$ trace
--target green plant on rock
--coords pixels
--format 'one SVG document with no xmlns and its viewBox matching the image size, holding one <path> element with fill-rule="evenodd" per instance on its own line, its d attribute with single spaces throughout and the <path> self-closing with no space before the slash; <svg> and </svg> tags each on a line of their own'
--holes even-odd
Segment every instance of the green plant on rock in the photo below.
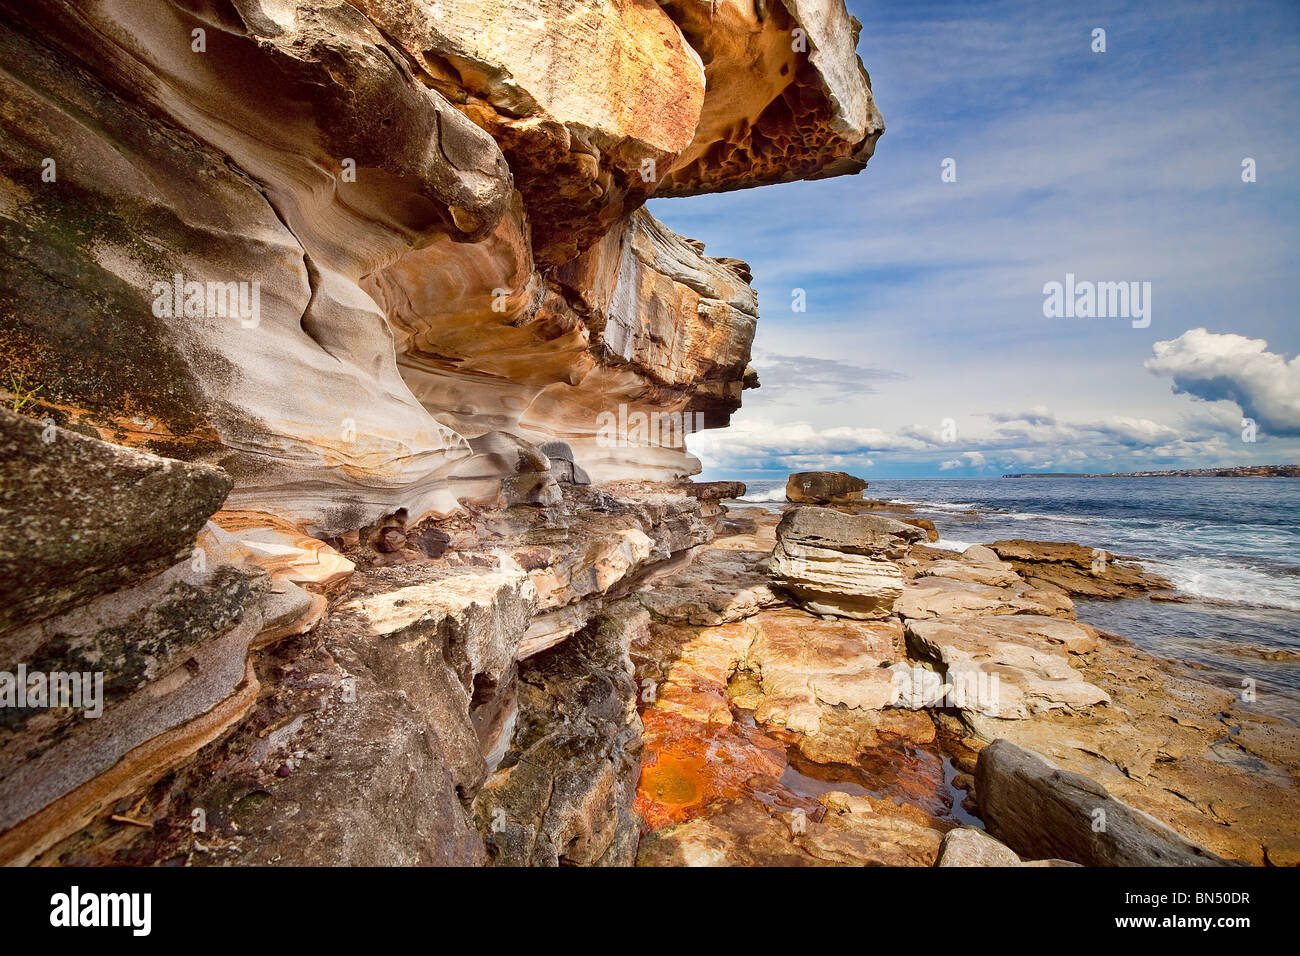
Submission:
<svg viewBox="0 0 1300 956">
<path fill-rule="evenodd" d="M 12 402 L 11 407 L 14 412 L 18 413 L 35 398 L 36 393 L 43 388 L 43 384 L 38 384 L 33 387 L 27 387 L 24 376 L 12 373 L 10 377 L 12 388 Z"/>
</svg>

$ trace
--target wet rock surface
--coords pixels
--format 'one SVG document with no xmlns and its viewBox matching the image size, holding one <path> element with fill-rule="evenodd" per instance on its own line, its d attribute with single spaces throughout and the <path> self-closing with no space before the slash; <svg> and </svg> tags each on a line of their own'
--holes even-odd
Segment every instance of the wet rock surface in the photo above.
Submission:
<svg viewBox="0 0 1300 956">
<path fill-rule="evenodd" d="M 924 615 L 861 620 L 785 605 L 764 578 L 785 509 L 744 508 L 710 529 L 700 516 L 702 496 L 644 484 L 566 485 L 560 506 L 506 506 L 419 525 L 398 520 L 339 544 L 354 570 L 317 629 L 269 642 L 252 656 L 256 689 L 238 720 L 153 783 L 144 779 L 39 853 L 41 862 L 332 863 L 514 865 L 1121 865 L 1168 860 L 1286 862 L 1294 852 L 1288 810 L 1296 762 L 1294 733 L 1234 704 L 1231 694 L 1073 620 L 1067 600 L 1046 600 L 1020 580 L 1000 586 L 926 574 L 905 586 L 929 594 Z M 867 534 L 836 541 L 860 550 L 909 546 L 893 522 L 874 513 L 865 522 L 795 523 L 805 537 L 852 525 Z M 435 531 L 449 546 L 436 560 L 419 550 L 382 551 L 386 526 L 413 538 Z M 946 561 L 1004 572 L 1000 557 L 978 552 Z M 1098 843 L 1091 827 L 1098 806 L 1117 822 L 1108 843 Z M 310 567 L 280 562 L 272 576 L 313 577 Z M 193 809 L 205 811 L 207 831 L 189 829 Z M 115 815 L 149 822 L 148 829 L 113 821 Z"/>
</svg>

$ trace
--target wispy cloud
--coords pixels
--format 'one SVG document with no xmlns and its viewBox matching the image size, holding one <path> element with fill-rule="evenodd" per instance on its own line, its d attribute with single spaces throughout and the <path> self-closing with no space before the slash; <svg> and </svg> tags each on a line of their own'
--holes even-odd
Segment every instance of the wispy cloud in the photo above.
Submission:
<svg viewBox="0 0 1300 956">
<path fill-rule="evenodd" d="M 760 351 L 754 355 L 752 363 L 759 374 L 764 404 L 795 403 L 816 393 L 832 392 L 840 396 L 876 394 L 880 384 L 903 379 L 908 376 L 894 370 L 864 367 L 831 359 L 773 354 Z"/>
<path fill-rule="evenodd" d="M 1300 459 L 1300 444 L 1279 442 L 1288 432 L 1274 427 L 1272 443 L 1241 447 L 1215 412 L 1220 443 L 1187 428 L 1203 384 L 1175 393 L 1143 367 L 1157 342 L 1176 341 L 1188 328 L 1267 341 L 1275 355 L 1300 353 L 1300 330 L 1292 320 L 1300 283 L 1294 264 L 1300 237 L 1300 139 L 1293 118 L 1300 93 L 1300 9 L 1288 3 L 1242 3 L 1226 17 L 1220 4 L 1105 4 L 1049 10 L 1029 1 L 981 4 L 901 2 L 849 5 L 865 26 L 860 47 L 888 128 L 863 176 L 653 203 L 654 212 L 679 231 L 705 240 L 714 255 L 737 255 L 752 263 L 762 311 L 757 346 L 774 359 L 734 420 L 740 429 L 804 422 L 817 431 L 868 426 L 916 441 L 956 419 L 961 438 L 1001 423 L 1036 464 L 1070 458 L 1075 470 L 1112 469 L 1118 456 L 1164 455 L 1216 464 L 1245 455 L 1278 460 Z M 1049 320 L 1042 316 L 1042 286 L 1068 273 L 1096 281 L 1152 281 L 1152 327 L 1136 330 L 1124 319 Z M 876 466 L 934 474 L 945 460 L 961 462 L 946 474 L 978 470 L 954 448 L 925 459 L 904 457 L 910 449 L 871 450 Z M 1084 440 L 1054 431 L 1042 408 L 1084 432 Z M 1108 51 L 1095 55 L 1088 47 L 1094 26 L 1107 29 Z M 957 182 L 940 182 L 941 160 L 956 159 Z M 1256 159 L 1258 182 L 1241 182 L 1241 161 Z M 790 310 L 794 288 L 805 290 L 807 313 Z M 1262 428 L 1271 406 L 1256 403 Z"/>
</svg>

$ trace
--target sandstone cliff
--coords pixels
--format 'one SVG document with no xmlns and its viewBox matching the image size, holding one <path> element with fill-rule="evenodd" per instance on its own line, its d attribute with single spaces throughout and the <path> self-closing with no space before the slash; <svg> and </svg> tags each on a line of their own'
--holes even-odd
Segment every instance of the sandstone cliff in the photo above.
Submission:
<svg viewBox="0 0 1300 956">
<path fill-rule="evenodd" d="M 19 416 L 4 414 L 2 670 L 104 671 L 104 719 L 86 722 L 66 708 L 29 718 L 8 710 L 0 734 L 0 861 L 164 859 L 203 810 L 218 831 L 239 819 L 243 861 L 630 863 L 637 847 L 631 805 L 640 739 L 627 651 L 648 613 L 628 593 L 710 536 L 725 494 L 602 484 L 622 479 L 676 480 L 699 471 L 684 442 L 691 430 L 724 426 L 755 379 L 748 364 L 758 311 L 748 266 L 674 234 L 642 207 L 646 200 L 860 172 L 884 129 L 855 48 L 860 25 L 834 0 L 0 0 L 0 387 Z M 146 850 L 120 836 L 144 814 L 155 821 Z"/>
<path fill-rule="evenodd" d="M 82 2 L 5 3 L 1 182 L 5 293 L 0 338 L 5 378 L 40 386 L 40 413 L 112 441 L 222 467 L 236 479 L 231 506 L 273 512 L 318 533 L 337 534 L 398 509 L 447 513 L 496 469 L 481 460 L 472 440 L 493 432 L 569 443 L 579 466 L 595 477 L 676 477 L 698 470 L 676 431 L 725 425 L 738 405 L 758 310 L 743 262 L 710 258 L 639 208 L 651 194 L 682 195 L 861 170 L 883 128 L 854 47 L 858 27 L 837 1 L 644 3 L 627 0 L 445 0 Z M 683 428 L 600 447 L 597 417 L 619 411 L 679 414 Z M 228 283 L 241 283 L 245 310 L 221 309 Z"/>
</svg>

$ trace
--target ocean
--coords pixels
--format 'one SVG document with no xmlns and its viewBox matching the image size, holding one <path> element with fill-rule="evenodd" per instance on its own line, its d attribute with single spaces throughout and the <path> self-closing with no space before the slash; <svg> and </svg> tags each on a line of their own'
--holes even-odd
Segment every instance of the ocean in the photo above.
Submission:
<svg viewBox="0 0 1300 956">
<path fill-rule="evenodd" d="M 871 480 L 866 496 L 913 505 L 915 516 L 933 519 L 941 535 L 937 546 L 960 550 L 970 545 L 1011 538 L 1075 542 L 1139 561 L 1171 581 L 1185 602 L 1153 601 L 1145 597 L 1116 600 L 1075 600 L 1079 619 L 1125 637 L 1151 653 L 1191 662 L 1210 671 L 1226 686 L 1240 687 L 1243 680 L 1254 680 L 1260 706 L 1293 720 L 1300 716 L 1300 479 L 1132 478 L 1028 478 L 967 480 Z M 749 480 L 746 501 L 758 504 L 783 501 L 784 480 Z M 1270 692 L 1282 697 L 1266 707 Z"/>
</svg>

